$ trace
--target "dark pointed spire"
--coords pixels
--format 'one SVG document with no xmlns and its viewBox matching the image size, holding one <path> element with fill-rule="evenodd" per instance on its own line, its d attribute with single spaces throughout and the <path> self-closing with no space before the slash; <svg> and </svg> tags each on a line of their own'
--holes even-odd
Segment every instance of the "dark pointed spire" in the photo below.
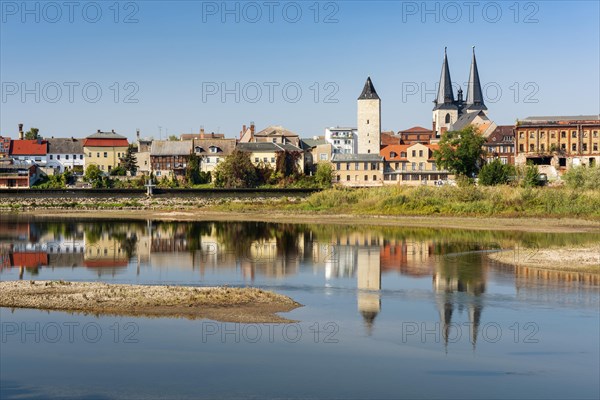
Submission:
<svg viewBox="0 0 600 400">
<path fill-rule="evenodd" d="M 450 106 L 451 108 L 455 108 L 453 91 L 452 84 L 448 62 L 447 55 L 447 48 L 445 47 L 444 53 L 444 57 L 440 79 L 439 84 L 437 97 L 435 101 L 435 105 L 434 110 Z"/>
<path fill-rule="evenodd" d="M 358 99 L 358 100 L 369 99 L 380 99 L 375 89 L 370 77 L 368 77 L 362 92 Z"/>
<path fill-rule="evenodd" d="M 467 92 L 466 100 L 467 110 L 487 110 L 487 107 L 485 106 L 482 91 L 478 70 L 477 65 L 475 54 L 475 46 L 473 46 L 473 53 Z"/>
</svg>

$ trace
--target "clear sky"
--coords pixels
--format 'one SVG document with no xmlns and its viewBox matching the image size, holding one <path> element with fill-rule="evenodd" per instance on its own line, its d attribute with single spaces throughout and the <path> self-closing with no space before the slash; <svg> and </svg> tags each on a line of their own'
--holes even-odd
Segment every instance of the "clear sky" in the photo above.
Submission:
<svg viewBox="0 0 600 400">
<path fill-rule="evenodd" d="M 238 135 L 242 125 L 254 121 L 258 130 L 272 124 L 282 125 L 304 137 L 322 135 L 326 126 L 356 126 L 356 101 L 369 75 L 382 99 L 382 129 L 396 131 L 418 125 L 431 128 L 431 111 L 445 46 L 447 46 L 452 79 L 465 90 L 474 45 L 490 117 L 501 125 L 532 115 L 600 114 L 600 10 L 598 1 L 467 1 L 443 2 L 403 1 L 243 2 L 163 1 L 29 2 L 1 0 L 0 77 L 2 84 L 0 135 L 16 137 L 18 123 L 39 128 L 43 136 L 86 136 L 98 130 L 114 130 L 133 139 L 137 127 L 146 138 L 164 136 L 198 131 L 200 127 L 232 137 Z"/>
</svg>

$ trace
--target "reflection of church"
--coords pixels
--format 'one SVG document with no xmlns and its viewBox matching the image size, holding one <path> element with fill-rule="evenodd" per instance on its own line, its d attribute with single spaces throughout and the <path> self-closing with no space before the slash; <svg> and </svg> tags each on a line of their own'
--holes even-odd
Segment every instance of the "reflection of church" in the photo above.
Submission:
<svg viewBox="0 0 600 400">
<path fill-rule="evenodd" d="M 483 306 L 482 295 L 485 291 L 485 274 L 480 262 L 473 262 L 461 261 L 457 263 L 449 262 L 444 258 L 437 266 L 433 278 L 433 287 L 436 297 L 436 302 L 440 317 L 441 335 L 446 349 L 450 338 L 450 330 L 453 323 L 452 319 L 456 311 L 462 314 L 466 308 L 468 315 L 470 340 L 475 350 L 477 337 Z M 465 326 L 461 323 L 454 323 L 461 325 L 459 330 L 464 331 Z"/>
</svg>

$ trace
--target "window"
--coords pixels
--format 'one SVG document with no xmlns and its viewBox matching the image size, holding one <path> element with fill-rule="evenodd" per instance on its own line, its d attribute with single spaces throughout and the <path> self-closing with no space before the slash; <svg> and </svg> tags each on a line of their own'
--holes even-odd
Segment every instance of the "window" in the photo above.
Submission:
<svg viewBox="0 0 600 400">
<path fill-rule="evenodd" d="M 399 168 L 399 164 L 397 161 L 395 164 L 395 169 L 397 170 Z"/>
<path fill-rule="evenodd" d="M 218 153 L 219 149 L 219 147 L 215 146 L 210 146 L 209 149 L 210 153 Z"/>
<path fill-rule="evenodd" d="M 583 152 L 587 152 L 588 149 L 587 144 L 588 143 L 583 143 L 582 146 L 582 150 Z"/>
<path fill-rule="evenodd" d="M 57 155 L 57 160 L 60 160 L 60 155 Z"/>
<path fill-rule="evenodd" d="M 524 146 L 523 144 L 519 144 L 519 151 L 522 152 L 524 151 Z"/>
<path fill-rule="evenodd" d="M 412 162 L 412 171 L 415 171 L 416 169 L 416 163 L 414 162 Z"/>
<path fill-rule="evenodd" d="M 263 160 L 266 164 L 268 162 L 268 158 L 266 157 L 264 157 Z"/>
<path fill-rule="evenodd" d="M 336 169 L 339 170 L 340 170 L 340 163 L 336 163 Z M 339 176 L 338 177 L 339 179 Z"/>
<path fill-rule="evenodd" d="M 450 118 L 451 118 L 449 113 L 447 113 L 445 117 L 445 122 L 446 124 L 450 123 Z"/>
<path fill-rule="evenodd" d="M 519 139 L 523 139 L 524 137 L 524 132 L 519 132 Z"/>
<path fill-rule="evenodd" d="M 373 181 L 376 181 L 377 180 L 377 176 L 375 175 L 373 175 Z"/>
<path fill-rule="evenodd" d="M 545 151 L 545 144 L 541 143 L 543 144 L 540 144 L 540 149 L 542 152 Z"/>
<path fill-rule="evenodd" d="M 561 138 L 566 138 L 566 131 L 561 131 Z"/>
<path fill-rule="evenodd" d="M 66 160 L 69 160 L 69 155 L 67 154 L 66 156 L 65 154 Z"/>
<path fill-rule="evenodd" d="M 557 138 L 556 137 L 556 133 L 555 131 L 551 131 L 550 133 L 550 137 L 553 139 Z"/>
<path fill-rule="evenodd" d="M 364 178 L 365 181 L 368 181 L 368 175 L 365 175 Z"/>
<path fill-rule="evenodd" d="M 258 163 L 260 161 L 258 157 L 255 158 L 255 163 Z"/>
<path fill-rule="evenodd" d="M 346 170 L 351 170 L 351 164 L 350 163 L 346 163 Z"/>
<path fill-rule="evenodd" d="M 370 121 L 367 119 L 366 123 L 369 124 Z"/>
<path fill-rule="evenodd" d="M 598 131 L 593 131 L 593 138 L 598 138 Z"/>
<path fill-rule="evenodd" d="M 319 157 L 321 161 L 327 161 L 328 159 L 328 154 L 326 153 L 320 153 L 320 157 Z"/>
<path fill-rule="evenodd" d="M 390 158 L 396 158 L 397 155 L 398 154 L 392 151 L 391 153 L 390 151 Z"/>
<path fill-rule="evenodd" d="M 340 179 L 340 175 L 337 175 L 336 178 L 336 179 L 339 183 Z"/>
<path fill-rule="evenodd" d="M 355 170 L 359 170 L 360 166 L 360 163 L 356 162 L 358 163 L 355 163 Z"/>
<path fill-rule="evenodd" d="M 104 152 L 104 158 L 107 158 L 108 157 L 108 153 L 106 152 Z"/>
<path fill-rule="evenodd" d="M 540 134 L 540 138 L 543 139 L 545 138 L 545 133 L 543 130 Z"/>
<path fill-rule="evenodd" d="M 416 157 L 416 150 L 412 150 L 412 157 Z"/>
<path fill-rule="evenodd" d="M 405 152 L 401 152 L 401 157 L 406 158 L 407 157 L 407 153 Z"/>
<path fill-rule="evenodd" d="M 364 169 L 363 167 L 364 170 L 368 170 L 368 164 L 366 161 L 364 164 Z"/>
<path fill-rule="evenodd" d="M 275 157 L 272 157 L 271 159 L 271 163 L 275 163 Z"/>
<path fill-rule="evenodd" d="M 275 138 L 273 138 L 272 141 L 273 143 L 277 143 L 277 139 Z"/>
<path fill-rule="evenodd" d="M 423 171 L 424 169 L 424 164 L 425 163 L 421 162 L 419 164 L 419 171 Z"/>
<path fill-rule="evenodd" d="M 194 150 L 196 153 L 200 153 L 204 151 L 202 147 L 198 146 L 196 146 Z"/>
<path fill-rule="evenodd" d="M 88 157 L 92 158 L 90 157 L 92 157 L 92 153 L 90 151 L 88 154 Z"/>
<path fill-rule="evenodd" d="M 529 151 L 534 151 L 535 147 L 534 148 L 534 144 L 530 144 L 529 149 Z"/>
<path fill-rule="evenodd" d="M 423 157 L 423 150 L 419 150 L 419 157 Z"/>
<path fill-rule="evenodd" d="M 346 180 L 349 181 L 350 181 L 350 175 L 347 175 Z"/>
<path fill-rule="evenodd" d="M 371 170 L 375 170 L 379 169 L 377 167 L 377 163 L 372 163 L 371 166 Z"/>
<path fill-rule="evenodd" d="M 571 135 L 572 134 L 571 138 L 572 137 L 573 138 L 577 138 L 577 131 L 572 131 Z"/>
<path fill-rule="evenodd" d="M 570 150 L 574 151 L 577 151 L 577 144 L 575 143 L 572 144 L 572 149 Z"/>
<path fill-rule="evenodd" d="M 432 171 L 436 171 L 436 166 L 435 162 L 432 162 L 431 165 L 431 169 Z"/>
<path fill-rule="evenodd" d="M 534 139 L 535 138 L 534 133 L 535 132 L 530 132 L 529 134 L 529 138 L 532 139 Z"/>
<path fill-rule="evenodd" d="M 79 157 L 80 160 L 83 160 L 83 154 L 80 154 Z M 74 157 L 75 159 L 75 156 Z"/>
<path fill-rule="evenodd" d="M 567 144 L 563 143 L 561 145 L 561 150 L 566 151 L 566 145 Z"/>
<path fill-rule="evenodd" d="M 598 145 L 599 144 L 595 143 L 593 145 L 593 151 L 596 152 L 598 151 Z"/>
<path fill-rule="evenodd" d="M 52 160 L 53 160 L 53 155 L 49 155 L 49 159 Z"/>
</svg>

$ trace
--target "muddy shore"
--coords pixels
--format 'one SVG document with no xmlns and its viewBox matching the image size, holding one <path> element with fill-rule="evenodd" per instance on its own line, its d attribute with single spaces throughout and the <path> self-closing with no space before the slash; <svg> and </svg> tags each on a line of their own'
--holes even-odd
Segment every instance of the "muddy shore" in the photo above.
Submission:
<svg viewBox="0 0 600 400">
<path fill-rule="evenodd" d="M 257 323 L 285 323 L 294 322 L 275 313 L 288 312 L 301 306 L 289 297 L 256 288 L 239 288 L 217 287 L 213 288 L 195 287 L 111 284 L 91 282 L 36 281 L 0 281 L 0 306 L 11 308 L 28 308 L 61 311 L 97 315 L 110 315 L 144 317 L 164 317 L 194 319 L 209 319 L 224 322 Z"/>
<path fill-rule="evenodd" d="M 544 270 L 600 274 L 600 243 L 598 246 L 586 247 L 563 248 L 525 249 L 511 250 L 494 253 L 488 255 L 489 258 L 495 261 L 520 267 L 526 267 Z"/>
</svg>

